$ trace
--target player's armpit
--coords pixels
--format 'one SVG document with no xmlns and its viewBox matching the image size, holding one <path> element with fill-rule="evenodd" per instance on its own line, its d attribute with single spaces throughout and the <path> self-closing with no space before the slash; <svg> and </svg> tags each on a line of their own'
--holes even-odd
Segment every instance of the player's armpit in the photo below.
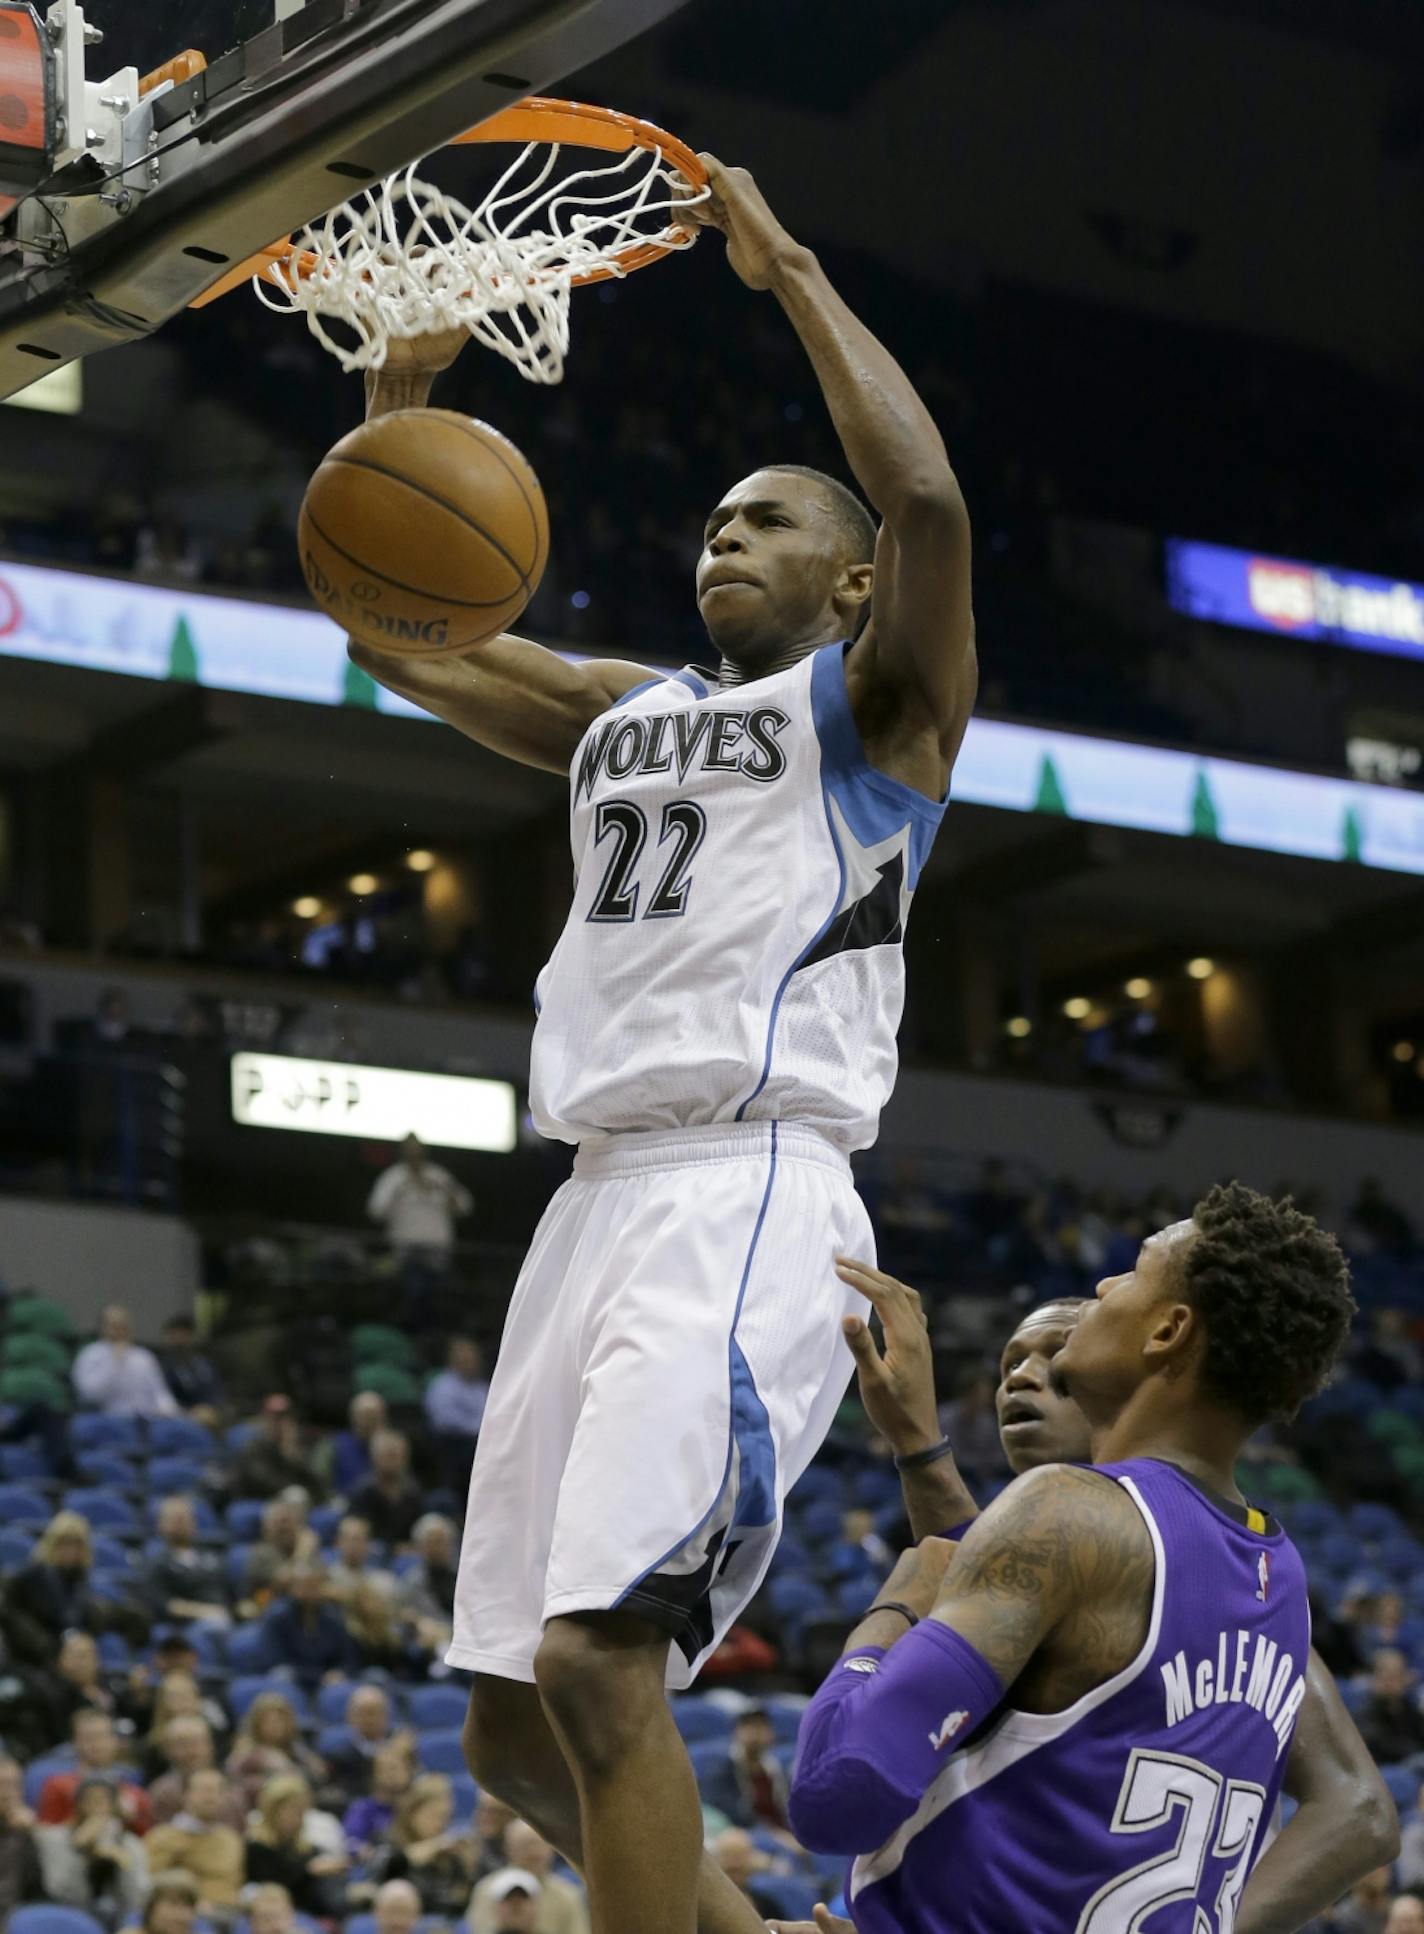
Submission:
<svg viewBox="0 0 1424 1934">
<path fill-rule="evenodd" d="M 1020 1477 L 968 1528 L 948 1569 L 931 1618 L 953 1630 L 975 1648 L 1007 1688 L 1016 1682 L 1052 1635 L 1071 1642 L 1071 1689 L 1062 1704 L 1121 1670 L 1131 1657 L 1131 1634 L 1138 1633 L 1151 1600 L 1155 1560 L 1149 1532 L 1134 1503 L 1114 1481 L 1073 1465 L 1047 1466 Z M 1055 1661 L 1039 1659 L 1036 1678 L 1051 1673 Z"/>
<path fill-rule="evenodd" d="M 1285 1791 L 1300 1804 L 1251 1873 L 1237 1917 L 1235 1934 L 1287 1934 L 1323 1912 L 1365 1874 L 1394 1861 L 1401 1841 L 1396 1806 L 1324 1663 L 1312 1649 L 1307 1670 L 1306 1693 L 1296 1725 L 1285 1770 Z"/>
<path fill-rule="evenodd" d="M 577 665 L 529 640 L 505 633 L 463 657 L 384 654 L 353 638 L 347 646 L 353 662 L 382 685 L 442 719 L 486 748 L 518 762 L 566 775 L 580 741 L 591 722 L 630 691 L 655 676 L 646 669 L 620 660 L 591 660 Z"/>
</svg>

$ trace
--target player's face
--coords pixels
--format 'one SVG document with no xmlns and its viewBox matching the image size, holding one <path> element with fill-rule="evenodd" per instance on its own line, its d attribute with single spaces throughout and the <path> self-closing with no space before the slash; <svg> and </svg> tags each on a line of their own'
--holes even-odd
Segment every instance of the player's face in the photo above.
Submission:
<svg viewBox="0 0 1424 1934">
<path fill-rule="evenodd" d="M 828 642 L 841 631 L 834 598 L 845 581 L 844 545 L 834 513 L 813 480 L 770 470 L 755 473 L 730 490 L 708 519 L 696 576 L 698 608 L 714 645 L 734 663 L 752 675 L 796 644 Z"/>
<path fill-rule="evenodd" d="M 1054 1388 L 1049 1369 L 1071 1334 L 1085 1304 L 1076 1299 L 1044 1306 L 1024 1317 L 1003 1350 L 995 1402 L 1004 1454 L 1015 1475 L 1050 1462 L 1087 1462 L 1091 1456 L 1088 1423 L 1074 1399 Z"/>
<path fill-rule="evenodd" d="M 1150 1350 L 1174 1323 L 1173 1311 L 1181 1311 L 1179 1267 L 1184 1247 L 1195 1235 L 1195 1226 L 1189 1219 L 1166 1228 L 1144 1241 L 1133 1270 L 1100 1282 L 1094 1299 L 1088 1302 L 1053 1364 L 1053 1379 L 1059 1389 L 1076 1400 L 1092 1424 L 1111 1423 L 1147 1374 Z"/>
</svg>

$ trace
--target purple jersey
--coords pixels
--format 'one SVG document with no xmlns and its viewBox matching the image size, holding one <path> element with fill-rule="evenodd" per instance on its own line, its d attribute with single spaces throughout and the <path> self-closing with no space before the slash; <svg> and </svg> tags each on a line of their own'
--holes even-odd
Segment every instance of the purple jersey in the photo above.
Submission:
<svg viewBox="0 0 1424 1934">
<path fill-rule="evenodd" d="M 1304 1693 L 1310 1634 L 1305 1574 L 1298 1553 L 1275 1522 L 1207 1493 L 1172 1465 L 1148 1458 L 1099 1467 L 1125 1488 L 1143 1515 L 1156 1552 L 1151 1622 L 1142 1651 L 1124 1670 L 1059 1714 L 1039 1715 L 1002 1708 L 934 1779 L 913 1816 L 878 1850 L 855 1860 L 849 1891 L 855 1925 L 871 1934 L 1231 1934 L 1242 1892 L 1275 1812 L 1291 1736 Z"/>
</svg>

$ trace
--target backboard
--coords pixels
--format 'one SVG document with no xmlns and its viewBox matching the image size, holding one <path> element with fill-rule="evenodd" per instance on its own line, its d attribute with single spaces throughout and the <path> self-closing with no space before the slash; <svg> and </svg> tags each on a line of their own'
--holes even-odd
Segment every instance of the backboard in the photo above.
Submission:
<svg viewBox="0 0 1424 1934">
<path fill-rule="evenodd" d="M 143 0 L 52 0 L 0 0 L 0 397 L 12 394 L 65 362 L 152 332 L 247 257 L 527 94 L 553 92 L 558 81 L 676 11 L 684 0 Z M 167 66 L 189 48 L 204 59 Z"/>
</svg>

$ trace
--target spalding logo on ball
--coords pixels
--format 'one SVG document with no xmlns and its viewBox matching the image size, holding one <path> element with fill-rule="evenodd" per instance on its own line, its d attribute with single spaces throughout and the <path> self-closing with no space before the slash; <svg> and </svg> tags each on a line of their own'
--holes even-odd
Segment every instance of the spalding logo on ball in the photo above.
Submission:
<svg viewBox="0 0 1424 1934">
<path fill-rule="evenodd" d="M 518 448 L 484 422 L 445 410 L 410 409 L 373 418 L 336 443 L 311 480 L 300 513 L 298 531 L 301 561 L 308 588 L 321 609 L 353 636 L 379 650 L 410 654 L 461 653 L 486 643 L 519 618 L 539 584 L 549 552 L 547 507 L 538 479 Z"/>
</svg>

